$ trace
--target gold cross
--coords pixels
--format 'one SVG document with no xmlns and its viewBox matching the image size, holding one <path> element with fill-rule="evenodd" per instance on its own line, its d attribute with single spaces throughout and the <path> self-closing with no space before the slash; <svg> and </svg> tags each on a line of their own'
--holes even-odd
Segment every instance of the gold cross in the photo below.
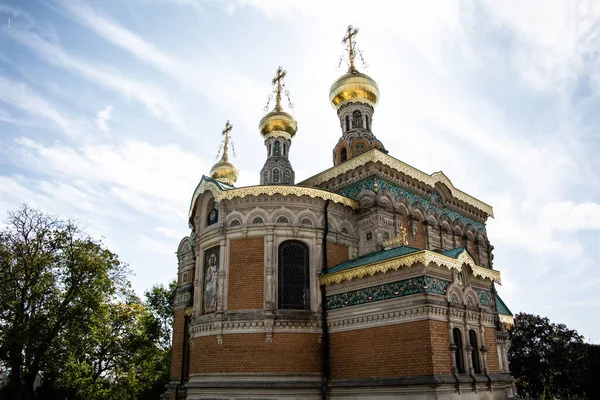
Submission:
<svg viewBox="0 0 600 400">
<path fill-rule="evenodd" d="M 352 27 L 352 25 L 349 25 L 347 29 L 347 34 L 345 35 L 343 39 L 343 43 L 349 42 L 348 43 L 349 54 L 349 58 L 350 64 L 349 71 L 355 71 L 354 61 L 355 57 L 354 50 L 354 45 L 353 40 L 352 42 L 353 37 L 357 35 L 359 30 L 356 28 Z"/>
<path fill-rule="evenodd" d="M 228 120 L 222 133 L 224 136 L 223 151 L 223 155 L 222 160 L 227 161 L 228 161 L 228 152 L 229 136 L 229 132 L 232 130 L 233 126 L 231 125 L 229 120 Z"/>
<path fill-rule="evenodd" d="M 276 111 L 280 111 L 282 110 L 281 103 L 281 93 L 282 81 L 283 79 L 286 75 L 286 71 L 281 68 L 283 67 L 279 66 L 276 72 L 276 76 L 273 78 L 272 83 L 274 85 L 276 84 L 277 86 L 275 90 L 276 92 L 276 104 L 275 109 Z"/>
</svg>

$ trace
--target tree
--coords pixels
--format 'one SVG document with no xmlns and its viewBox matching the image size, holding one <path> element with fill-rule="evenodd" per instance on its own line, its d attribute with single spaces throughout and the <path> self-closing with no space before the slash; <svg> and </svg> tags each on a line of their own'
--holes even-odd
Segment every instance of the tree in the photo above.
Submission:
<svg viewBox="0 0 600 400">
<path fill-rule="evenodd" d="M 166 349 L 171 349 L 171 337 L 174 311 L 173 307 L 175 292 L 177 285 L 176 280 L 172 280 L 167 286 L 160 284 L 156 284 L 149 290 L 145 291 L 146 305 L 148 309 L 159 323 L 161 332 L 161 346 Z"/>
<path fill-rule="evenodd" d="M 522 396 L 546 398 L 550 396 L 572 397 L 585 395 L 585 387 L 583 379 L 585 375 L 586 352 L 582 337 L 574 330 L 570 330 L 563 324 L 550 323 L 549 319 L 534 315 L 522 313 L 516 315 L 514 327 L 510 332 L 511 338 L 511 346 L 508 354 L 511 372 L 516 379 L 517 389 Z"/>
<path fill-rule="evenodd" d="M 116 255 L 87 235 L 71 221 L 63 221 L 23 205 L 18 211 L 9 212 L 5 227 L 0 233 L 0 362 L 9 372 L 7 391 L 13 399 L 34 399 L 34 383 L 38 377 L 49 378 L 53 373 L 44 371 L 56 371 L 66 362 L 63 351 L 68 344 L 89 333 L 95 317 L 110 298 L 127 286 L 127 267 L 121 263 Z"/>
</svg>

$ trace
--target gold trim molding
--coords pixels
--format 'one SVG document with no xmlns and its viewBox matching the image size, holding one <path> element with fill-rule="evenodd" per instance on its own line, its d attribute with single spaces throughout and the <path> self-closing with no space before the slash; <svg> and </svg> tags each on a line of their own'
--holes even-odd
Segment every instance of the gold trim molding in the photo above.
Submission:
<svg viewBox="0 0 600 400">
<path fill-rule="evenodd" d="M 287 140 L 291 140 L 292 136 L 287 132 L 278 130 L 276 131 L 269 132 L 262 137 L 266 140 L 270 138 L 277 138 L 281 137 Z"/>
<path fill-rule="evenodd" d="M 513 326 L 514 324 L 514 317 L 510 316 L 511 315 L 499 314 L 499 319 L 501 323 L 506 325 Z"/>
<path fill-rule="evenodd" d="M 474 261 L 465 250 L 462 252 L 457 259 L 427 250 L 422 250 L 415 253 L 412 253 L 379 263 L 373 263 L 326 275 L 320 277 L 320 284 L 329 285 L 334 283 L 338 284 L 346 280 L 361 279 L 367 275 L 372 276 L 376 273 L 385 273 L 391 270 L 396 270 L 402 267 L 410 267 L 415 264 L 420 263 L 426 266 L 431 262 L 439 266 L 444 266 L 450 270 L 454 269 L 460 272 L 465 264 L 471 268 L 473 275 L 485 279 L 489 279 L 501 285 L 500 272 L 476 265 Z"/>
<path fill-rule="evenodd" d="M 247 196 L 272 195 L 278 194 L 285 196 L 291 195 L 296 196 L 307 196 L 313 198 L 320 198 L 324 200 L 329 200 L 355 209 L 359 209 L 359 203 L 353 199 L 323 190 L 313 188 L 285 185 L 266 185 L 252 186 L 226 190 L 221 190 L 215 183 L 204 180 L 197 188 L 194 193 L 190 207 L 189 216 L 191 218 L 197 199 L 200 195 L 206 191 L 210 191 L 217 202 L 223 200 L 230 200 L 234 198 L 243 198 Z"/>
<path fill-rule="evenodd" d="M 352 170 L 365 165 L 370 162 L 374 163 L 379 162 L 395 170 L 422 182 L 432 187 L 439 182 L 447 186 L 453 197 L 480 210 L 493 217 L 493 208 L 489 205 L 477 199 L 454 187 L 450 180 L 440 171 L 429 175 L 376 149 L 372 149 L 364 153 L 305 180 L 299 183 L 302 185 L 311 186 L 317 186 Z"/>
</svg>

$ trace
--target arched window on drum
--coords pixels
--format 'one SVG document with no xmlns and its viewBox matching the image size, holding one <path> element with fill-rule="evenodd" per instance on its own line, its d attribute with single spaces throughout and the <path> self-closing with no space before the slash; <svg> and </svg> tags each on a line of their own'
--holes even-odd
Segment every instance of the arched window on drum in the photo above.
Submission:
<svg viewBox="0 0 600 400">
<path fill-rule="evenodd" d="M 297 241 L 286 241 L 279 246 L 278 257 L 278 309 L 310 310 L 309 272 L 309 253 L 308 248 L 304 243 Z"/>
</svg>

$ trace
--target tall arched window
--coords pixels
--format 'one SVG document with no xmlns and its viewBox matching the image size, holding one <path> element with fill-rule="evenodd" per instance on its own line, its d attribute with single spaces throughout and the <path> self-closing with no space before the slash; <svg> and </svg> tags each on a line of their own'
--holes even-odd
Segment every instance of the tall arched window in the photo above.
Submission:
<svg viewBox="0 0 600 400">
<path fill-rule="evenodd" d="M 279 141 L 275 141 L 274 144 L 274 150 L 273 155 L 276 156 L 280 156 L 281 154 L 281 148 L 280 143 Z"/>
<path fill-rule="evenodd" d="M 279 171 L 279 169 L 275 168 L 273 171 L 273 176 L 272 174 L 273 182 L 274 183 L 278 183 L 280 178 Z"/>
<path fill-rule="evenodd" d="M 344 148 L 342 148 L 341 153 L 341 161 L 343 162 L 347 161 L 347 150 L 344 146 Z"/>
<path fill-rule="evenodd" d="M 346 125 L 346 129 L 344 130 L 349 131 L 350 129 L 350 120 L 348 115 L 346 115 L 345 120 Z"/>
<path fill-rule="evenodd" d="M 309 256 L 308 247 L 303 243 L 296 241 L 286 241 L 279 246 L 278 259 L 279 263 L 278 268 L 278 309 L 285 309 L 310 310 L 309 276 Z"/>
<path fill-rule="evenodd" d="M 472 363 L 474 371 L 474 373 L 480 374 L 481 373 L 481 369 L 479 355 L 477 339 L 477 335 L 475 331 L 471 329 L 469 332 L 469 336 L 470 344 L 473 349 L 471 354 L 472 358 Z"/>
<path fill-rule="evenodd" d="M 369 130 L 370 130 L 369 117 L 368 115 L 365 115 L 366 129 Z"/>
<path fill-rule="evenodd" d="M 283 155 L 286 156 L 286 145 L 287 144 L 283 143 Z"/>
<path fill-rule="evenodd" d="M 454 343 L 457 347 L 455 351 L 456 363 L 457 373 L 465 373 L 465 369 L 463 353 L 463 349 L 462 334 L 459 328 L 453 328 L 453 335 Z"/>
</svg>

